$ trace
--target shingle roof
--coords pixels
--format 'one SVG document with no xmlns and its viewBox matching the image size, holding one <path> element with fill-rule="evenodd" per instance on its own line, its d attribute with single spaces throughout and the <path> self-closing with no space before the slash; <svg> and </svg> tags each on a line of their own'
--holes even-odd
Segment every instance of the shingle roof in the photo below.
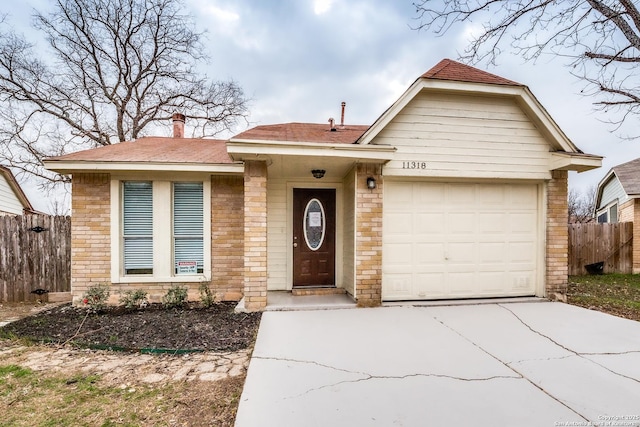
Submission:
<svg viewBox="0 0 640 427">
<path fill-rule="evenodd" d="M 200 163 L 210 164 L 233 163 L 226 150 L 226 141 L 222 140 L 187 138 L 155 137 L 144 137 L 134 141 L 124 142 L 107 146 L 77 152 L 49 159 L 56 161 L 89 161 L 134 162 L 183 163 Z"/>
<path fill-rule="evenodd" d="M 342 128 L 336 124 L 336 131 L 331 131 L 329 124 L 299 123 L 284 123 L 286 124 L 265 125 L 254 127 L 233 137 L 232 140 L 258 140 L 292 142 L 340 143 L 348 144 L 353 143 L 370 127 L 366 125 L 347 125 Z"/>
<path fill-rule="evenodd" d="M 618 165 L 612 168 L 620 182 L 627 195 L 640 195 L 640 158 Z"/>
<path fill-rule="evenodd" d="M 521 84 L 478 69 L 449 59 L 444 59 L 421 76 L 422 78 L 459 81 L 477 83 L 524 86 Z"/>
</svg>

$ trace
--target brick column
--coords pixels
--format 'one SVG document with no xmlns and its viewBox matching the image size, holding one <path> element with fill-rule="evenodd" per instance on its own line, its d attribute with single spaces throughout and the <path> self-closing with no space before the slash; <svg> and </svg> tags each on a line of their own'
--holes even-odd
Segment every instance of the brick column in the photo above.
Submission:
<svg viewBox="0 0 640 427">
<path fill-rule="evenodd" d="M 364 307 L 380 306 L 381 302 L 382 270 L 382 224 L 383 192 L 382 166 L 375 164 L 358 164 L 356 171 L 356 276 L 355 296 L 359 307 Z M 367 188 L 367 177 L 373 177 L 376 181 L 376 189 Z"/>
<path fill-rule="evenodd" d="M 71 290 L 74 303 L 79 303 L 88 288 L 97 284 L 110 284 L 111 257 L 110 259 L 110 174 L 72 174 L 72 188 L 71 255 Z"/>
<path fill-rule="evenodd" d="M 568 221 L 567 182 L 568 172 L 561 170 L 552 171 L 552 178 L 547 185 L 547 225 L 546 236 L 547 240 L 546 253 L 546 296 L 551 299 L 565 300 L 568 284 Z"/>
<path fill-rule="evenodd" d="M 245 309 L 249 311 L 260 311 L 266 307 L 267 299 L 267 167 L 265 161 L 246 161 L 244 176 L 244 287 Z"/>
<path fill-rule="evenodd" d="M 212 278 L 211 283 L 216 299 L 227 301 L 237 301 L 241 299 L 243 293 L 244 277 L 244 184 L 242 176 L 213 176 L 211 180 L 211 250 Z"/>
</svg>

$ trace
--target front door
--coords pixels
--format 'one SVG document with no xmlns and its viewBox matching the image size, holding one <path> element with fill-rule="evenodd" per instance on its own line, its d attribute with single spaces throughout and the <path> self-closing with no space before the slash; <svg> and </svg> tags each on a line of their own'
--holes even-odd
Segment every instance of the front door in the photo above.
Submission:
<svg viewBox="0 0 640 427">
<path fill-rule="evenodd" d="M 293 286 L 335 286 L 335 219 L 336 189 L 293 189 Z"/>
</svg>

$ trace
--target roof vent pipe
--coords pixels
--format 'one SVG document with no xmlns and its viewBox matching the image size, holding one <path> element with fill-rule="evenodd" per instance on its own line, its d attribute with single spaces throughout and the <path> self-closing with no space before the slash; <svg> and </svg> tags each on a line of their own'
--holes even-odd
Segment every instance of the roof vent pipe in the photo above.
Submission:
<svg viewBox="0 0 640 427">
<path fill-rule="evenodd" d="M 340 128 L 343 129 L 344 129 L 345 125 L 344 124 L 344 120 L 345 112 L 346 102 L 343 101 L 341 104 L 341 117 Z"/>
<path fill-rule="evenodd" d="M 174 113 L 172 117 L 173 125 L 173 138 L 184 138 L 185 115 L 178 113 Z"/>
<path fill-rule="evenodd" d="M 330 127 L 330 131 L 335 132 L 337 130 L 335 126 L 335 122 L 334 118 L 329 118 L 328 123 L 329 121 Z"/>
</svg>

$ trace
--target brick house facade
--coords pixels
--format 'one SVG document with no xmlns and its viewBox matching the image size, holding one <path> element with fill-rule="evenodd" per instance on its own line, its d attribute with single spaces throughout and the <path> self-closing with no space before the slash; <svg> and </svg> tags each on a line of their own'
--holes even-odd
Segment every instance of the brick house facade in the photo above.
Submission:
<svg viewBox="0 0 640 427">
<path fill-rule="evenodd" d="M 424 74 L 372 126 L 292 123 L 254 127 L 226 141 L 183 139 L 183 119 L 174 121 L 174 138 L 146 138 L 49 159 L 47 168 L 73 176 L 72 217 L 72 293 L 76 303 L 93 284 L 106 283 L 112 287 L 112 302 L 125 290 L 144 289 L 158 302 L 171 285 L 187 286 L 190 298 L 197 299 L 199 286 L 207 284 L 218 300 L 243 300 L 246 311 L 264 310 L 270 292 L 304 289 L 306 294 L 332 287 L 344 291 L 362 307 L 379 306 L 383 301 L 532 295 L 562 299 L 567 287 L 567 170 L 589 170 L 600 165 L 601 157 L 582 154 L 565 136 L 525 86 L 446 59 Z M 148 199 L 128 194 L 128 182 L 147 190 Z M 193 215 L 182 210 L 181 199 L 196 207 Z M 501 119 L 521 128 L 517 132 L 505 131 Z M 183 223 L 197 231 L 180 232 Z M 196 190 L 181 193 L 185 186 Z"/>
</svg>

